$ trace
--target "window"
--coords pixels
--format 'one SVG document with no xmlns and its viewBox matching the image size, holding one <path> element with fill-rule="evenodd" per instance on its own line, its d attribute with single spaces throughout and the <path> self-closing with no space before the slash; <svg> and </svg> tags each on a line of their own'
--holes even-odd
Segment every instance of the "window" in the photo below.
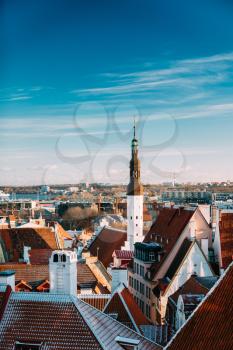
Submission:
<svg viewBox="0 0 233 350">
<path fill-rule="evenodd" d="M 151 313 L 150 305 L 146 304 L 146 316 L 149 318 L 151 318 L 150 311 Z"/>
<path fill-rule="evenodd" d="M 146 297 L 150 299 L 151 290 L 147 285 L 146 288 Z"/>
<path fill-rule="evenodd" d="M 154 261 L 155 260 L 155 256 L 154 252 L 149 252 L 149 261 Z"/>
<path fill-rule="evenodd" d="M 40 350 L 41 348 L 42 343 L 26 343 L 18 341 L 15 342 L 14 350 Z"/>
<path fill-rule="evenodd" d="M 140 276 L 144 277 L 144 266 L 140 266 Z"/>
<path fill-rule="evenodd" d="M 139 300 L 139 306 L 142 311 L 143 313 L 144 311 L 144 302 L 141 300 Z"/>
<path fill-rule="evenodd" d="M 64 262 L 66 262 L 66 255 L 64 253 L 61 257 L 61 261 Z"/>
<path fill-rule="evenodd" d="M 138 219 L 138 216 L 136 216 L 136 219 Z"/>
<path fill-rule="evenodd" d="M 137 350 L 140 342 L 140 340 L 133 339 L 119 336 L 118 335 L 115 339 L 115 341 L 119 344 L 122 349 L 127 350 Z"/>
<path fill-rule="evenodd" d="M 144 284 L 140 282 L 140 293 L 144 295 L 145 290 L 144 289 Z"/>
<path fill-rule="evenodd" d="M 53 261 L 54 262 L 58 262 L 58 254 L 54 254 Z"/>
</svg>

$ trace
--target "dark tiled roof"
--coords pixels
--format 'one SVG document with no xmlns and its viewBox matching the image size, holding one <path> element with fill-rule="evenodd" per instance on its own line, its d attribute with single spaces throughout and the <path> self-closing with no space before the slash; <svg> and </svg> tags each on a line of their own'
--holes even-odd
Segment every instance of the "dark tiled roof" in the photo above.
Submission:
<svg viewBox="0 0 233 350">
<path fill-rule="evenodd" d="M 92 256 L 97 256 L 97 250 L 98 252 L 98 258 L 102 263 L 105 267 L 108 267 L 109 265 L 113 260 L 112 255 L 115 250 L 120 250 L 124 243 L 127 239 L 127 235 L 126 231 L 119 230 L 112 228 L 106 227 L 102 229 L 102 230 L 95 239 L 92 243 L 89 249 Z"/>
<path fill-rule="evenodd" d="M 177 334 L 173 339 L 173 341 L 168 346 L 168 350 L 211 350 L 215 349 L 220 350 L 227 350 L 233 348 L 233 339 L 232 334 L 233 314 L 232 310 L 233 300 L 233 295 L 232 291 L 233 281 L 233 262 L 229 267 L 221 280 L 213 288 L 209 293 L 203 303 L 201 303 L 187 323 Z"/>
<path fill-rule="evenodd" d="M 177 270 L 181 264 L 186 255 L 193 244 L 194 242 L 187 239 L 184 239 L 184 240 L 181 246 L 171 264 L 166 274 L 166 278 L 167 277 L 171 280 L 175 274 Z"/>
<path fill-rule="evenodd" d="M 159 269 L 162 264 L 171 251 L 186 226 L 193 215 L 195 211 L 191 209 L 187 209 L 179 208 L 181 209 L 169 208 L 162 208 L 157 218 L 146 235 L 144 241 L 145 242 L 153 242 L 160 243 L 164 248 L 164 253 L 159 263 L 157 262 L 151 265 L 151 270 L 152 278 L 156 273 Z"/>
<path fill-rule="evenodd" d="M 213 287 L 216 282 L 217 282 L 218 278 L 217 276 L 209 276 L 203 277 L 197 276 L 195 275 L 194 277 L 198 283 L 202 285 L 204 287 L 209 290 Z"/>
<path fill-rule="evenodd" d="M 233 259 L 233 213 L 222 213 L 221 216 L 221 220 L 219 224 L 220 232 L 221 256 L 222 256 L 222 268 L 226 269 Z"/>
</svg>

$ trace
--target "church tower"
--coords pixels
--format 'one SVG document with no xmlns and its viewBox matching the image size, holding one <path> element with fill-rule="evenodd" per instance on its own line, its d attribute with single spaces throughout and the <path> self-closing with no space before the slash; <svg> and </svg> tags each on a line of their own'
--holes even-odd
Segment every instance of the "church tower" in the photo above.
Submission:
<svg viewBox="0 0 233 350">
<path fill-rule="evenodd" d="M 135 242 L 142 242 L 143 238 L 143 187 L 141 183 L 140 176 L 140 161 L 138 157 L 138 141 L 136 138 L 136 128 L 134 122 L 134 134 L 131 145 L 130 175 L 130 181 L 127 188 L 127 238 L 126 249 L 133 251 Z"/>
<path fill-rule="evenodd" d="M 49 269 L 50 291 L 51 293 L 62 294 L 67 294 L 77 296 L 77 256 L 76 252 L 65 250 L 54 250 L 49 260 Z"/>
</svg>

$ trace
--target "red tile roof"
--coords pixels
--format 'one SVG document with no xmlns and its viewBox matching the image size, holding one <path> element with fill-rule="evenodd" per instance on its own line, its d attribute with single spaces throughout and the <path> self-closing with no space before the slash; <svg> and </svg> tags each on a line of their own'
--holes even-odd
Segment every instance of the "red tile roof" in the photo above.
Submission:
<svg viewBox="0 0 233 350">
<path fill-rule="evenodd" d="M 221 216 L 221 220 L 219 224 L 220 234 L 221 253 L 222 259 L 222 269 L 226 269 L 233 259 L 233 213 L 222 213 Z"/>
<path fill-rule="evenodd" d="M 124 243 L 127 239 L 127 235 L 126 231 L 119 230 L 114 228 L 106 227 L 102 229 L 102 230 L 95 239 L 90 246 L 89 250 L 90 250 L 91 255 L 96 256 L 98 251 L 98 258 L 102 263 L 105 267 L 108 267 L 109 265 L 113 260 L 112 255 L 115 250 L 120 250 Z"/>
<path fill-rule="evenodd" d="M 151 323 L 144 315 L 134 299 L 133 296 L 126 287 L 120 286 L 114 293 L 111 299 L 105 307 L 104 312 L 108 314 L 117 314 L 117 320 L 122 323 L 135 330 L 140 330 L 140 326 L 145 325 L 151 325 Z"/>
<path fill-rule="evenodd" d="M 19 255 L 22 254 L 23 248 L 24 246 L 28 246 L 32 248 L 50 249 L 54 250 L 59 249 L 55 236 L 54 232 L 51 231 L 51 229 L 46 227 L 47 228 L 24 228 L 2 229 L 0 231 L 0 236 L 7 250 L 8 256 L 11 261 L 18 261 Z M 11 255 L 14 251 L 13 256 Z"/>
<path fill-rule="evenodd" d="M 170 298 L 176 303 L 178 300 L 179 295 L 192 294 L 201 294 L 205 295 L 208 293 L 209 289 L 208 289 L 202 285 L 196 280 L 195 276 L 191 276 L 176 292 L 169 297 Z"/>
<path fill-rule="evenodd" d="M 23 280 L 26 283 L 30 285 L 30 282 L 49 280 L 49 268 L 48 264 L 44 265 L 36 264 L 35 265 L 29 264 L 20 264 L 16 263 L 14 264 L 0 264 L 0 271 L 10 270 L 14 270 L 16 272 L 15 277 L 15 281 L 19 281 Z M 77 263 L 77 281 L 79 287 L 92 287 L 94 288 L 97 283 L 97 279 L 96 278 L 88 266 L 87 264 Z"/>
<path fill-rule="evenodd" d="M 52 249 L 38 249 L 34 248 L 29 251 L 30 261 L 30 262 L 32 265 L 37 264 L 41 264 L 41 265 L 50 263 L 49 262 L 49 258 L 51 257 L 52 253 Z"/>
<path fill-rule="evenodd" d="M 159 263 L 157 262 L 153 264 L 151 268 L 152 278 L 156 273 L 159 269 L 162 264 L 171 251 L 186 226 L 190 220 L 194 213 L 194 210 L 181 208 L 180 209 L 170 208 L 162 208 L 157 218 L 146 235 L 144 241 L 145 242 L 153 242 L 160 243 L 164 248 L 164 253 Z"/>
<path fill-rule="evenodd" d="M 18 261 L 20 255 L 22 255 L 23 247 L 28 246 L 34 249 L 48 249 L 53 250 L 60 249 L 64 248 L 64 239 L 71 239 L 70 235 L 58 224 L 56 224 L 57 230 L 56 234 L 53 227 L 43 227 L 33 228 L 27 227 L 7 229 L 0 229 L 0 243 L 3 242 L 5 250 L 7 251 L 9 261 Z"/>
<path fill-rule="evenodd" d="M 210 291 L 203 302 L 199 306 L 191 317 L 184 326 L 180 330 L 166 349 L 173 350 L 211 350 L 215 349 L 220 350 L 227 350 L 233 348 L 232 326 L 233 324 L 233 313 L 232 309 L 233 301 L 233 295 L 232 291 L 233 281 L 233 264 L 232 262 L 224 275 L 219 281 Z"/>
<path fill-rule="evenodd" d="M 29 342 L 42 343 L 41 350 L 50 350 L 54 349 L 61 350 L 89 350 L 106 349 L 119 350 L 123 348 L 116 341 L 117 336 L 129 338 L 139 341 L 138 350 L 159 350 L 161 347 L 141 336 L 105 314 L 78 299 L 65 295 L 58 295 L 47 293 L 12 293 L 9 298 L 7 306 L 0 324 L 0 350 L 12 350 L 16 341 L 25 341 Z"/>
<path fill-rule="evenodd" d="M 82 300 L 92 306 L 101 311 L 103 311 L 106 305 L 110 299 L 111 298 L 111 294 L 92 294 L 88 295 L 83 294 L 79 294 L 78 296 L 80 300 Z"/>
<path fill-rule="evenodd" d="M 116 257 L 116 258 L 121 259 L 128 260 L 132 259 L 134 255 L 133 251 L 121 250 L 115 250 L 113 254 L 115 253 Z"/>
<path fill-rule="evenodd" d="M 56 348 L 61 350 L 76 349 L 84 350 L 89 349 L 103 349 L 76 307 L 70 298 L 64 297 L 65 298 L 57 297 L 57 299 L 49 294 L 45 296 L 45 293 L 40 293 L 41 298 L 34 297 L 38 293 L 30 293 L 32 297 L 26 297 L 27 293 L 13 293 L 9 300 L 0 325 L 0 349 L 8 350 L 13 349 L 16 341 L 34 342 L 43 343 L 42 349 L 52 349 Z"/>
</svg>

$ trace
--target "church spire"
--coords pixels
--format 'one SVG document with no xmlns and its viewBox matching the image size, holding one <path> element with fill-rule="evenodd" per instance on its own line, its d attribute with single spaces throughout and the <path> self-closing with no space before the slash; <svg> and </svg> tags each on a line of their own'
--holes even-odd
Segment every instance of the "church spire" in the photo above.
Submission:
<svg viewBox="0 0 233 350">
<path fill-rule="evenodd" d="M 127 193 L 129 195 L 142 195 L 143 193 L 143 188 L 140 182 L 140 161 L 138 157 L 138 141 L 136 137 L 136 125 L 135 120 L 134 118 L 133 134 L 133 138 L 131 144 L 131 150 L 130 171 L 130 181 L 128 186 Z"/>
</svg>

